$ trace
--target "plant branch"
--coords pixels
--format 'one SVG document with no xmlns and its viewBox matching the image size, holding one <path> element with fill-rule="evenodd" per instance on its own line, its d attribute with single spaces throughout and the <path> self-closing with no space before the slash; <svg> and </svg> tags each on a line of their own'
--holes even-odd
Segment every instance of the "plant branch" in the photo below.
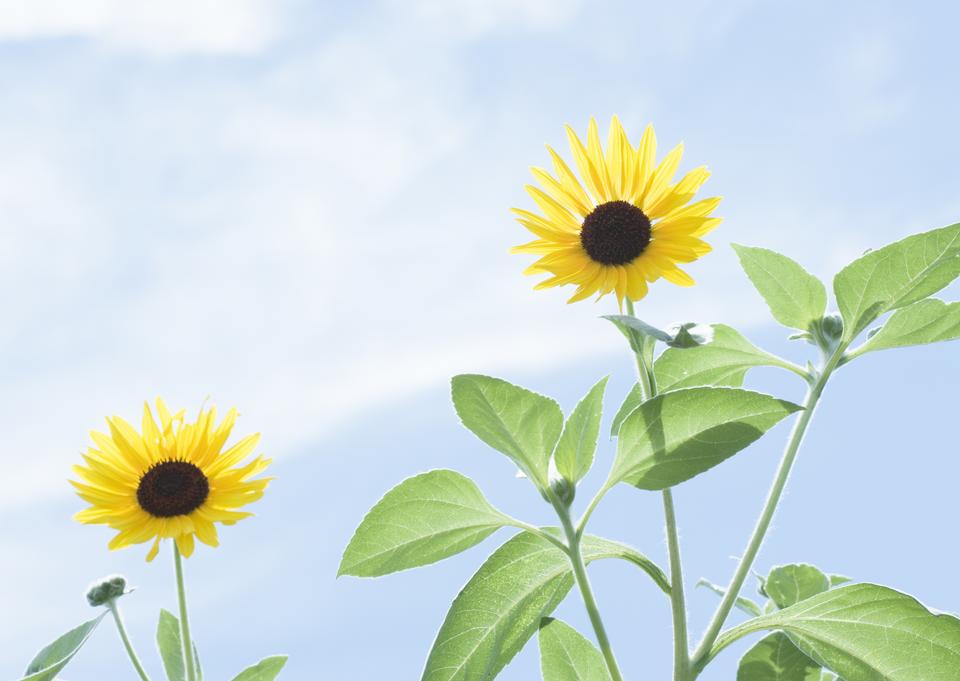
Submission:
<svg viewBox="0 0 960 681">
<path fill-rule="evenodd" d="M 590 584 L 582 554 L 580 538 L 573 526 L 568 509 L 562 503 L 551 490 L 550 497 L 559 517 L 570 546 L 569 556 L 575 579 L 579 589 L 599 646 L 610 674 L 612 681 L 623 681 L 623 677 L 616 660 L 608 637 Z"/>
<path fill-rule="evenodd" d="M 116 599 L 110 599 L 105 604 L 112 615 L 118 631 L 129 658 L 142 681 L 150 681 L 149 677 L 143 667 L 136 653 L 125 627 Z"/>
<path fill-rule="evenodd" d="M 762 544 L 783 493 L 801 444 L 826 384 L 842 357 L 845 347 L 841 346 L 835 350 L 808 391 L 803 410 L 795 423 L 765 503 L 754 529 L 728 587 L 693 656 L 693 671 L 696 676 L 711 657 L 711 650 L 727 617 L 734 606 L 737 598 Z"/>
</svg>

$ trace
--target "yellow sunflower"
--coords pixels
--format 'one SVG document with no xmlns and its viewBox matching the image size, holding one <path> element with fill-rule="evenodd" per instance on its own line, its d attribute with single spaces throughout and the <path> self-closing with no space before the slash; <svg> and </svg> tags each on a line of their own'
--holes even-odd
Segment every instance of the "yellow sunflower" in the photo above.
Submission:
<svg viewBox="0 0 960 681">
<path fill-rule="evenodd" d="M 638 146 L 633 148 L 616 116 L 611 123 L 606 151 L 602 147 L 595 119 L 590 119 L 586 146 L 569 126 L 565 128 L 581 181 L 553 148 L 547 147 L 552 158 L 555 174 L 534 166 L 531 171 L 543 189 L 530 185 L 525 187 L 543 214 L 512 208 L 520 223 L 539 238 L 531 242 L 514 248 L 513 252 L 543 255 L 523 273 L 552 275 L 535 286 L 539 289 L 576 283 L 578 289 L 568 302 L 576 302 L 597 293 L 599 298 L 614 291 L 621 306 L 625 298 L 635 301 L 645 297 L 650 283 L 662 278 L 681 286 L 693 286 L 693 280 L 677 263 L 689 263 L 710 252 L 711 247 L 700 238 L 720 224 L 720 219 L 710 215 L 720 202 L 719 196 L 689 203 L 710 173 L 704 166 L 698 167 L 673 184 L 683 151 L 681 143 L 656 164 L 656 137 L 652 126 L 647 127 Z"/>
<path fill-rule="evenodd" d="M 231 409 L 219 425 L 215 425 L 216 409 L 201 410 L 196 422 L 184 422 L 184 410 L 172 415 L 162 400 L 158 399 L 156 405 L 159 423 L 155 420 L 148 404 L 144 404 L 141 433 L 120 417 L 107 418 L 110 433 L 91 432 L 94 445 L 83 455 L 86 465 L 76 465 L 72 468 L 82 481 L 70 481 L 79 496 L 92 506 L 76 514 L 75 519 L 86 524 L 105 524 L 119 532 L 109 543 L 110 550 L 154 540 L 146 561 L 156 557 L 161 539 L 173 539 L 183 556 L 189 557 L 194 549 L 194 536 L 211 547 L 219 545 L 215 522 L 230 525 L 253 514 L 235 510 L 261 498 L 271 478 L 250 479 L 267 468 L 271 460 L 259 455 L 241 466 L 259 443 L 259 434 L 250 435 L 224 450 L 237 416 L 236 409 Z"/>
</svg>

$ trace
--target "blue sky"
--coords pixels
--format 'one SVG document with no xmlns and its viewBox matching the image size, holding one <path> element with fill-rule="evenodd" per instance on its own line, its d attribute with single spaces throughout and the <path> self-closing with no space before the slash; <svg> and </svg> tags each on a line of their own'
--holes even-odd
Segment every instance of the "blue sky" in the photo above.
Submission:
<svg viewBox="0 0 960 681">
<path fill-rule="evenodd" d="M 135 417 L 142 400 L 158 395 L 194 409 L 206 398 L 242 409 L 241 429 L 260 431 L 279 478 L 253 520 L 224 532 L 222 548 L 189 561 L 195 626 L 211 678 L 222 678 L 263 654 L 290 652 L 289 679 L 416 677 L 449 600 L 503 534 L 444 564 L 375 581 L 333 578 L 340 552 L 365 510 L 400 479 L 433 467 L 452 467 L 474 477 L 498 507 L 536 522 L 551 522 L 545 507 L 504 461 L 461 429 L 447 401 L 447 380 L 461 371 L 494 373 L 555 396 L 569 409 L 599 375 L 612 374 L 609 411 L 630 386 L 631 368 L 620 338 L 597 319 L 611 304 L 565 306 L 566 292 L 534 292 L 508 247 L 527 238 L 506 209 L 526 205 L 527 166 L 546 163 L 545 143 L 563 146 L 563 126 L 618 114 L 634 138 L 652 120 L 663 146 L 686 142 L 685 169 L 706 162 L 714 173 L 708 189 L 725 197 L 715 253 L 690 269 L 700 285 L 687 291 L 659 283 L 637 311 L 654 324 L 692 319 L 732 323 L 771 349 L 801 359 L 806 348 L 786 343 L 737 266 L 728 242 L 761 245 L 788 253 L 825 278 L 865 249 L 960 218 L 956 24 L 960 11 L 944 3 L 806 3 L 801 7 L 755 2 L 623 3 L 529 0 L 327 3 L 204 0 L 166 3 L 38 0 L 31 3 L 0 2 L 0 306 L 0 404 L 4 415 L 6 479 L 0 504 L 3 596 L 9 615 L 0 626 L 0 671 L 12 678 L 46 640 L 90 615 L 81 597 L 88 580 L 121 571 L 140 589 L 124 603 L 139 646 L 149 652 L 157 607 L 173 608 L 168 562 L 142 563 L 143 551 L 106 552 L 107 531 L 75 525 L 69 516 L 81 507 L 64 482 L 92 430 L 109 412 Z M 914 593 L 934 607 L 958 611 L 954 484 L 960 468 L 950 422 L 960 368 L 956 345 L 867 356 L 841 373 L 819 413 L 759 566 L 801 560 Z M 787 430 L 781 426 L 744 454 L 677 490 L 690 584 L 702 575 L 725 582 L 752 524 Z M 666 678 L 670 652 L 667 605 L 627 567 L 610 564 L 593 568 L 613 641 L 630 677 Z M 624 488 L 596 516 L 596 531 L 664 559 L 657 498 Z M 127 675 L 113 632 L 105 628 L 68 670 L 72 681 Z M 790 379 L 758 372 L 752 385 L 789 397 L 799 395 Z M 699 634 L 714 603 L 712 595 L 692 593 L 692 629 Z M 530 679 L 536 662 L 532 647 L 502 674 L 504 679 Z M 729 650 L 703 679 L 731 679 L 737 654 Z M 571 597 L 560 614 L 583 628 L 579 603 Z"/>
</svg>

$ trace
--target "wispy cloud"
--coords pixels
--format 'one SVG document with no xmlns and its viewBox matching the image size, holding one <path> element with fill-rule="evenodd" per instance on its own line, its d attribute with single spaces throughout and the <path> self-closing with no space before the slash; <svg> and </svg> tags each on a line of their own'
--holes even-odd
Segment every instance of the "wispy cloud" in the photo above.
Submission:
<svg viewBox="0 0 960 681">
<path fill-rule="evenodd" d="M 618 336 L 594 320 L 611 305 L 564 306 L 565 292 L 534 293 L 519 273 L 527 261 L 506 251 L 525 237 L 506 209 L 522 202 L 527 166 L 548 160 L 530 130 L 556 143 L 561 123 L 595 101 L 645 123 L 658 82 L 606 68 L 607 52 L 590 62 L 591 46 L 576 55 L 584 70 L 551 72 L 538 47 L 528 49 L 532 70 L 566 86 L 561 90 L 510 80 L 519 62 L 487 67 L 507 45 L 566 30 L 572 46 L 586 7 L 529 0 L 523 3 L 381 3 L 341 17 L 334 33 L 305 8 L 254 2 L 170 4 L 100 2 L 81 12 L 71 4 L 31 3 L 0 13 L 0 37 L 23 41 L 70 35 L 82 37 L 42 61 L 21 55 L 20 68 L 2 72 L 8 95 L 0 115 L 0 191 L 5 227 L 0 233 L 0 298 L 5 314 L 0 336 L 6 379 L 0 390 L 0 407 L 6 415 L 5 447 L 31 456 L 12 473 L 4 506 L 64 493 L 64 480 L 88 429 L 113 410 L 135 419 L 140 400 L 159 394 L 195 406 L 206 396 L 242 406 L 246 427 L 264 430 L 268 453 L 281 455 L 334 429 L 373 403 L 399 399 L 468 369 L 506 373 L 518 367 L 551 367 L 619 344 Z M 721 164 L 718 191 L 729 194 L 740 177 L 741 199 L 722 206 L 737 239 L 790 250 L 817 272 L 871 244 L 851 224 L 879 222 L 887 209 L 820 199 L 813 206 L 793 200 L 803 186 L 792 166 L 760 173 L 732 147 L 726 159 L 693 158 Z M 691 292 L 660 284 L 641 312 L 654 323 L 691 319 L 754 323 L 764 314 L 724 248 L 693 270 L 704 285 Z M 674 16 L 656 15 L 656 25 L 689 36 L 691 19 L 678 9 Z M 716 10 L 717 30 L 734 30 L 750 5 L 738 4 L 736 10 Z M 112 48 L 122 46 L 184 57 L 144 61 Z M 669 97 L 660 95 L 658 107 L 670 112 Z M 216 61 L 194 56 L 218 51 Z M 534 119 L 537 109 L 558 108 Z"/>
<path fill-rule="evenodd" d="M 265 0 L 172 0 L 160 3 L 146 1 L 98 0 L 75 2 L 68 0 L 37 0 L 29 3 L 10 0 L 0 3 L 0 38 L 10 40 L 71 38 L 89 41 L 105 47 L 158 55 L 207 54 L 244 54 L 257 52 L 273 42 L 279 27 L 279 16 L 285 3 Z"/>
</svg>

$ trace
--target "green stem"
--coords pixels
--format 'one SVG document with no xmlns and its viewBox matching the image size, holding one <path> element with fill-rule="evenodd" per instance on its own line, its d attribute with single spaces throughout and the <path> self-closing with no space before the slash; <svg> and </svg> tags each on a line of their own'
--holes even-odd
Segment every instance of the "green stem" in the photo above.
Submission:
<svg viewBox="0 0 960 681">
<path fill-rule="evenodd" d="M 173 541 L 174 560 L 177 586 L 180 619 L 180 628 L 185 666 L 188 681 L 196 681 L 197 676 L 189 625 L 181 554 L 176 542 Z"/>
<path fill-rule="evenodd" d="M 840 361 L 846 347 L 840 347 L 833 353 L 816 379 L 809 388 L 803 410 L 795 423 L 764 506 L 734 574 L 717 610 L 693 656 L 693 672 L 696 677 L 711 657 L 711 649 L 717 638 L 725 621 L 733 607 L 761 546 L 781 498 L 805 434 L 827 382 Z"/>
<path fill-rule="evenodd" d="M 691 662 L 689 651 L 684 583 L 678 529 L 671 488 L 662 491 L 668 551 L 671 589 L 671 607 L 674 638 L 674 681 L 685 681 L 689 679 Z M 658 390 L 654 371 L 640 352 L 634 352 L 643 400 L 657 396 Z M 635 317 L 633 302 L 627 299 L 627 313 Z"/>
<path fill-rule="evenodd" d="M 143 667 L 134 649 L 131 641 L 127 633 L 116 599 L 110 599 L 105 605 L 111 613 L 113 617 L 118 631 L 127 653 L 137 673 L 142 681 L 150 681 L 149 677 Z"/>
<path fill-rule="evenodd" d="M 574 528 L 570 518 L 569 512 L 558 499 L 551 499 L 559 516 L 569 544 L 569 556 L 574 575 L 601 651 L 610 674 L 612 681 L 623 681 L 623 677 L 616 660 L 608 637 L 590 584 L 582 554 L 581 545 L 581 537 Z"/>
<path fill-rule="evenodd" d="M 677 526 L 671 489 L 667 488 L 662 492 L 668 548 L 671 589 L 671 606 L 674 634 L 674 681 L 688 681 L 690 662 L 683 575 Z"/>
<path fill-rule="evenodd" d="M 610 488 L 606 483 L 594 496 L 589 503 L 579 520 L 576 527 L 576 533 L 578 537 L 582 537 L 586 528 L 587 523 L 601 500 Z"/>
</svg>

